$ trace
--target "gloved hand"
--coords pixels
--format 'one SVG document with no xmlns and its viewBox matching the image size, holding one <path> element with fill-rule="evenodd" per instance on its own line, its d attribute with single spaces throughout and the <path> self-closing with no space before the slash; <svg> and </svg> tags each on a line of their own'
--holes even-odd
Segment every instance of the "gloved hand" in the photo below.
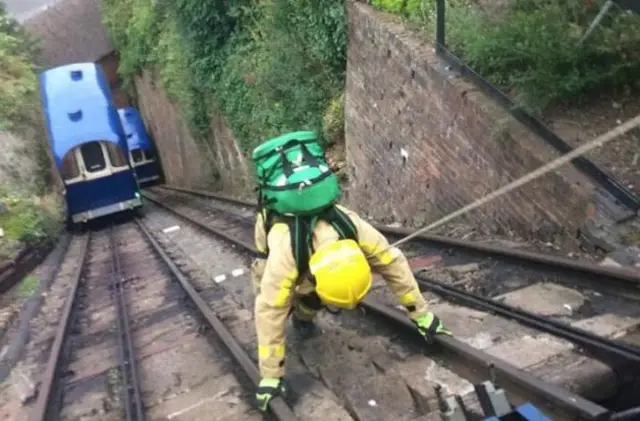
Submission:
<svg viewBox="0 0 640 421">
<path fill-rule="evenodd" d="M 437 316 L 430 312 L 429 312 L 423 316 L 419 317 L 413 321 L 416 325 L 419 331 L 425 338 L 429 343 L 433 342 L 434 336 L 440 334 L 451 336 L 452 334 L 443 324 Z"/>
<path fill-rule="evenodd" d="M 275 397 L 279 395 L 284 396 L 286 393 L 286 386 L 283 379 L 279 378 L 263 378 L 260 382 L 255 396 L 257 408 L 262 412 L 266 411 L 270 401 Z"/>
</svg>

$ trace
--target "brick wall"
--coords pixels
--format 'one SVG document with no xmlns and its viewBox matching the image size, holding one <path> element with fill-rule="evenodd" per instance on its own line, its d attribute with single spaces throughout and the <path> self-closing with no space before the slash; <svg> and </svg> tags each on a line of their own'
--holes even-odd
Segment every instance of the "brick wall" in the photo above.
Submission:
<svg viewBox="0 0 640 421">
<path fill-rule="evenodd" d="M 150 73 L 146 72 L 136 82 L 138 105 L 149 130 L 153 135 L 162 163 L 167 183 L 191 188 L 213 188 L 238 197 L 245 197 L 248 189 L 249 170 L 245 157 L 234 138 L 227 128 L 223 118 L 216 112 L 211 124 L 211 137 L 205 141 L 199 143 L 191 136 L 186 123 L 181 116 L 180 111 L 169 99 L 163 90 L 154 83 Z"/>
<path fill-rule="evenodd" d="M 121 88 L 121 80 L 117 73 L 119 62 L 119 58 L 115 52 L 112 52 L 97 62 L 103 69 L 113 96 L 114 105 L 118 108 L 122 108 L 131 105 L 125 92 Z"/>
<path fill-rule="evenodd" d="M 447 214 L 540 166 L 558 155 L 552 148 L 529 133 L 471 85 L 455 75 L 436 57 L 433 47 L 404 28 L 394 17 L 381 13 L 362 3 L 349 2 L 349 34 L 345 128 L 350 184 L 348 200 L 351 207 L 382 221 L 393 219 L 407 225 L 421 225 Z M 574 231 L 582 220 L 587 196 L 592 189 L 590 182 L 569 165 L 469 214 L 467 221 L 483 231 L 500 234 L 506 231 L 545 239 L 564 231 L 563 226 Z"/>
</svg>

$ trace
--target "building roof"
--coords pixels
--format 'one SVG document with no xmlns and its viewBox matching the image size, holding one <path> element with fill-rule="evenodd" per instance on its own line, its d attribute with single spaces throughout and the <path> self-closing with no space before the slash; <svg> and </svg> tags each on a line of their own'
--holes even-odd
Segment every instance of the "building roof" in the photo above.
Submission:
<svg viewBox="0 0 640 421">
<path fill-rule="evenodd" d="M 100 0 L 58 0 L 32 10 L 25 14 L 20 15 L 19 19 L 30 34 L 40 38 L 41 52 L 37 62 L 42 66 L 48 68 L 71 63 L 86 62 L 95 62 L 112 52 L 113 48 L 108 38 L 102 19 Z"/>
</svg>

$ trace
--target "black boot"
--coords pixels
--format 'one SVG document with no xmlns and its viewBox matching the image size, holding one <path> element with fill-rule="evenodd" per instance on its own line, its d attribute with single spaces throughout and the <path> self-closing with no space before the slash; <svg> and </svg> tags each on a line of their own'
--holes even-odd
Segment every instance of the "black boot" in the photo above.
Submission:
<svg viewBox="0 0 640 421">
<path fill-rule="evenodd" d="M 313 321 L 302 320 L 296 317 L 295 314 L 292 314 L 291 319 L 294 329 L 301 340 L 305 340 L 310 338 L 315 335 L 317 331 L 317 327 Z"/>
</svg>

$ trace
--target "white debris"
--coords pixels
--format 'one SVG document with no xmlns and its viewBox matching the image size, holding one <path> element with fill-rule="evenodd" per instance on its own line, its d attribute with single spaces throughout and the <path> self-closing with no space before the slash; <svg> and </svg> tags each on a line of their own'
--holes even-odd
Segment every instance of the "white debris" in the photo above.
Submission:
<svg viewBox="0 0 640 421">
<path fill-rule="evenodd" d="M 232 276 L 236 277 L 244 274 L 244 269 L 242 268 L 238 268 L 240 269 L 236 269 L 231 272 Z"/>
<path fill-rule="evenodd" d="M 217 283 L 223 282 L 226 278 L 226 275 L 219 275 L 214 278 L 214 281 Z"/>
<path fill-rule="evenodd" d="M 180 228 L 181 227 L 177 225 L 173 225 L 175 226 L 168 227 L 162 230 L 164 234 L 170 233 L 176 231 L 178 231 Z"/>
<path fill-rule="evenodd" d="M 449 395 L 457 394 L 461 396 L 474 391 L 474 386 L 466 379 L 460 377 L 456 374 L 445 367 L 439 364 L 435 361 L 431 361 L 425 372 L 425 379 L 431 383 L 440 385 L 444 394 Z"/>
<path fill-rule="evenodd" d="M 571 313 L 572 311 L 572 307 L 568 304 L 564 304 L 563 307 L 569 311 Z"/>
<path fill-rule="evenodd" d="M 479 333 L 465 341 L 466 342 L 473 347 L 477 349 L 485 349 L 490 347 L 494 345 L 494 341 L 492 337 L 489 333 L 485 332 L 479 332 Z"/>
<path fill-rule="evenodd" d="M 372 407 L 377 407 L 377 402 L 374 400 L 372 399 L 368 401 L 368 405 Z"/>
<path fill-rule="evenodd" d="M 0 229 L 0 238 L 3 238 L 4 236 L 4 231 L 1 227 Z"/>
<path fill-rule="evenodd" d="M 408 160 L 409 155 L 407 151 L 403 148 L 401 147 L 400 151 L 402 159 L 406 161 L 407 160 Z"/>
<path fill-rule="evenodd" d="M 477 263 L 469 263 L 467 264 L 457 265 L 453 266 L 449 266 L 445 268 L 448 272 L 451 272 L 459 274 L 464 274 L 477 271 L 480 269 L 480 265 Z"/>
<path fill-rule="evenodd" d="M 622 267 L 622 265 L 618 262 L 610 257 L 606 257 L 598 264 L 602 266 L 618 267 Z"/>
</svg>

